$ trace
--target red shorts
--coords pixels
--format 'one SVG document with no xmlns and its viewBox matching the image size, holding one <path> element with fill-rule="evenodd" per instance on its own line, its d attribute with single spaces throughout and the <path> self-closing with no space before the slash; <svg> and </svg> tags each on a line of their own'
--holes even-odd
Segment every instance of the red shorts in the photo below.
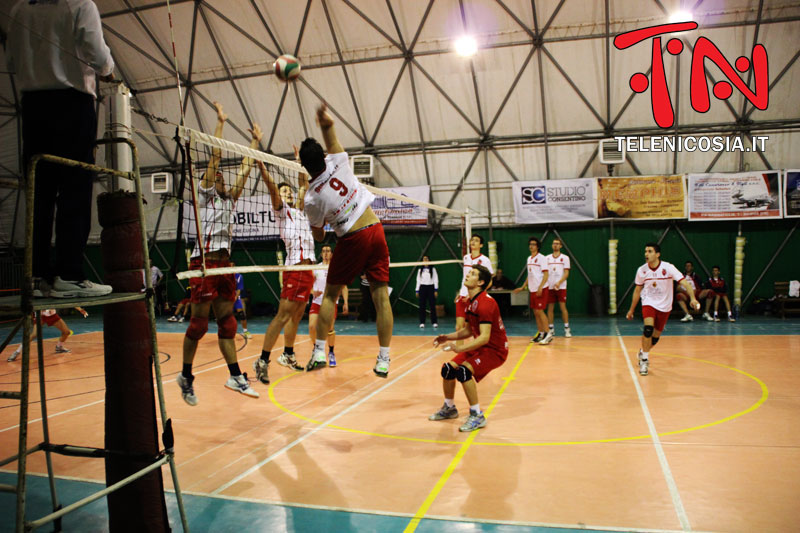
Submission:
<svg viewBox="0 0 800 533">
<path fill-rule="evenodd" d="M 558 302 L 562 302 L 565 303 L 567 298 L 567 289 L 548 289 L 548 304 L 554 304 Z"/>
<path fill-rule="evenodd" d="M 55 314 L 48 316 L 41 314 L 41 320 L 44 325 L 49 326 L 53 326 L 62 319 L 56 312 Z"/>
<path fill-rule="evenodd" d="M 542 289 L 542 295 L 539 297 L 537 297 L 536 292 L 530 292 L 530 308 L 533 309 L 544 310 L 548 302 L 549 296 L 549 289 L 546 287 Z"/>
<path fill-rule="evenodd" d="M 389 252 L 382 224 L 377 223 L 339 238 L 329 266 L 327 283 L 331 285 L 349 285 L 355 277 L 366 271 L 367 278 L 371 281 L 389 283 Z"/>
<path fill-rule="evenodd" d="M 309 311 L 309 315 L 319 314 L 320 308 L 320 304 L 312 303 Z M 338 314 L 338 307 L 335 307 L 334 311 L 332 326 L 336 319 Z"/>
<path fill-rule="evenodd" d="M 466 318 L 466 311 L 469 306 L 470 301 L 468 296 L 458 296 L 455 302 L 455 314 L 457 318 Z"/>
<path fill-rule="evenodd" d="M 480 382 L 489 372 L 503 364 L 507 357 L 507 353 L 498 352 L 485 346 L 473 351 L 459 353 L 451 360 L 456 364 L 460 365 L 465 362 L 469 363 L 473 370 L 473 376 L 476 382 Z"/>
<path fill-rule="evenodd" d="M 190 299 L 188 298 L 183 298 L 179 303 L 178 305 L 180 306 L 184 306 L 190 303 Z"/>
<path fill-rule="evenodd" d="M 213 301 L 218 298 L 221 298 L 232 302 L 236 300 L 236 286 L 234 274 L 225 274 L 223 275 L 214 275 L 206 277 L 196 277 L 190 279 L 191 295 L 190 303 L 197 304 Z M 231 262 L 227 260 L 206 260 L 206 269 L 229 267 Z M 202 268 L 202 263 L 200 258 L 192 258 L 190 265 L 190 270 L 198 270 Z"/>
<path fill-rule="evenodd" d="M 650 306 L 642 306 L 642 314 L 644 318 L 654 318 L 654 329 L 659 332 L 663 331 L 667 322 L 670 313 L 668 312 L 659 311 L 654 308 Z"/>
<path fill-rule="evenodd" d="M 294 301 L 307 302 L 310 296 L 314 281 L 313 271 L 309 270 L 303 271 L 287 271 L 283 272 L 283 287 L 279 298 Z"/>
</svg>

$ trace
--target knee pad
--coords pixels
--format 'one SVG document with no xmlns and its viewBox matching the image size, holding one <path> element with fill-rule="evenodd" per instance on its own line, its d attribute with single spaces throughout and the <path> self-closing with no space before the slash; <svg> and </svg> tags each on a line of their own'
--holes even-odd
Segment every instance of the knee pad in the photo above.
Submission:
<svg viewBox="0 0 800 533">
<path fill-rule="evenodd" d="M 658 342 L 660 339 L 660 337 L 654 337 L 656 336 L 652 337 L 652 346 L 655 346 Z"/>
<path fill-rule="evenodd" d="M 243 310 L 244 309 L 235 309 L 234 312 L 235 317 L 239 319 L 240 320 L 244 318 L 245 318 L 245 314 Z"/>
<path fill-rule="evenodd" d="M 441 372 L 442 377 L 446 380 L 451 380 L 456 379 L 457 375 L 457 369 L 453 368 L 449 363 L 444 363 L 442 367 Z"/>
<path fill-rule="evenodd" d="M 654 326 L 650 325 L 645 325 L 643 329 L 643 334 L 645 338 L 649 338 L 653 336 L 654 330 Z"/>
<path fill-rule="evenodd" d="M 186 337 L 196 341 L 200 340 L 204 336 L 208 329 L 208 317 L 191 317 L 189 326 L 186 332 Z"/>
<path fill-rule="evenodd" d="M 456 369 L 456 378 L 459 382 L 463 383 L 471 380 L 473 375 L 471 371 L 466 367 L 462 365 L 458 365 L 460 366 Z"/>
<path fill-rule="evenodd" d="M 221 339 L 234 339 L 238 326 L 235 318 L 234 318 L 232 314 L 217 320 L 218 330 L 218 337 Z"/>
</svg>

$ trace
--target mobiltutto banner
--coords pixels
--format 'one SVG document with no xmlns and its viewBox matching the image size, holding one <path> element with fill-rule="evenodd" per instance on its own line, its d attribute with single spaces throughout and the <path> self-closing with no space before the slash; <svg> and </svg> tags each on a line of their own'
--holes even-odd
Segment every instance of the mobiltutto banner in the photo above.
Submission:
<svg viewBox="0 0 800 533">
<path fill-rule="evenodd" d="M 410 202 L 406 202 L 383 196 L 376 195 L 371 207 L 383 225 L 422 226 L 428 225 L 428 208 L 420 206 Z M 387 188 L 383 189 L 423 202 L 429 202 L 430 196 L 430 186 L 422 186 Z"/>
<path fill-rule="evenodd" d="M 780 171 L 759 172 L 700 174 L 689 174 L 689 220 L 708 220 L 781 218 L 782 214 Z"/>
<path fill-rule="evenodd" d="M 800 170 L 794 169 L 784 171 L 784 216 L 787 218 L 793 218 L 800 217 Z"/>
<path fill-rule="evenodd" d="M 514 200 L 515 222 L 520 224 L 560 222 L 591 220 L 596 219 L 595 196 L 596 181 L 592 178 L 578 178 L 576 179 L 514 182 L 512 188 Z"/>
<path fill-rule="evenodd" d="M 597 209 L 599 218 L 658 219 L 678 219 L 686 217 L 686 198 L 682 175 L 667 175 L 665 176 L 646 176 L 598 178 L 598 190 Z"/>
<path fill-rule="evenodd" d="M 232 232 L 233 241 L 272 240 L 281 238 L 271 203 L 270 195 L 258 195 L 256 196 L 242 196 L 235 204 L 234 211 L 231 216 Z M 194 218 L 194 212 L 191 201 L 186 201 L 184 209 L 183 226 L 183 233 L 188 239 L 193 241 L 196 233 Z"/>
</svg>

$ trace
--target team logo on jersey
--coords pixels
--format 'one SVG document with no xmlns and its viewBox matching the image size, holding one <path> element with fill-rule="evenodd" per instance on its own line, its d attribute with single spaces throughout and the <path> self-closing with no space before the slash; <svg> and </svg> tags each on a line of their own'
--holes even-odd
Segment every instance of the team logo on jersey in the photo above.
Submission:
<svg viewBox="0 0 800 533">
<path fill-rule="evenodd" d="M 475 363 L 479 365 L 481 362 L 482 361 L 478 358 L 476 358 L 475 361 Z"/>
<path fill-rule="evenodd" d="M 666 270 L 664 269 L 662 269 L 662 275 L 666 275 Z"/>
</svg>

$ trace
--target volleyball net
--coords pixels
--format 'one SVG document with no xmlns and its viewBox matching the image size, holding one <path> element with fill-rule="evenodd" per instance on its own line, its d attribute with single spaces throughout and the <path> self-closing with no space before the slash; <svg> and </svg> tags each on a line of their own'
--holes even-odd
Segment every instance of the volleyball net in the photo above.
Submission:
<svg viewBox="0 0 800 533">
<path fill-rule="evenodd" d="M 273 197 L 295 209 L 302 209 L 301 193 L 307 186 L 308 176 L 300 163 L 279 157 L 259 150 L 255 141 L 249 147 L 182 126 L 179 131 L 187 156 L 187 184 L 183 193 L 182 231 L 192 266 L 189 270 L 177 273 L 177 279 L 183 279 L 233 273 L 275 272 L 322 269 L 327 267 L 316 263 L 288 265 L 274 264 L 222 267 L 216 267 L 213 260 L 215 251 L 223 248 L 232 253 L 239 244 L 247 242 L 302 239 L 310 236 L 309 230 L 295 223 L 292 209 L 280 214 L 273 209 Z M 463 255 L 471 234 L 470 219 L 467 213 L 437 205 L 408 196 L 401 191 L 381 189 L 361 183 L 376 196 L 371 206 L 386 229 L 397 228 L 433 229 L 433 221 L 439 221 L 440 226 L 460 232 L 460 251 Z M 417 267 L 422 262 L 393 262 L 389 268 Z M 429 261 L 430 265 L 459 264 L 461 259 Z M 326 243 L 332 239 L 326 236 Z"/>
</svg>

